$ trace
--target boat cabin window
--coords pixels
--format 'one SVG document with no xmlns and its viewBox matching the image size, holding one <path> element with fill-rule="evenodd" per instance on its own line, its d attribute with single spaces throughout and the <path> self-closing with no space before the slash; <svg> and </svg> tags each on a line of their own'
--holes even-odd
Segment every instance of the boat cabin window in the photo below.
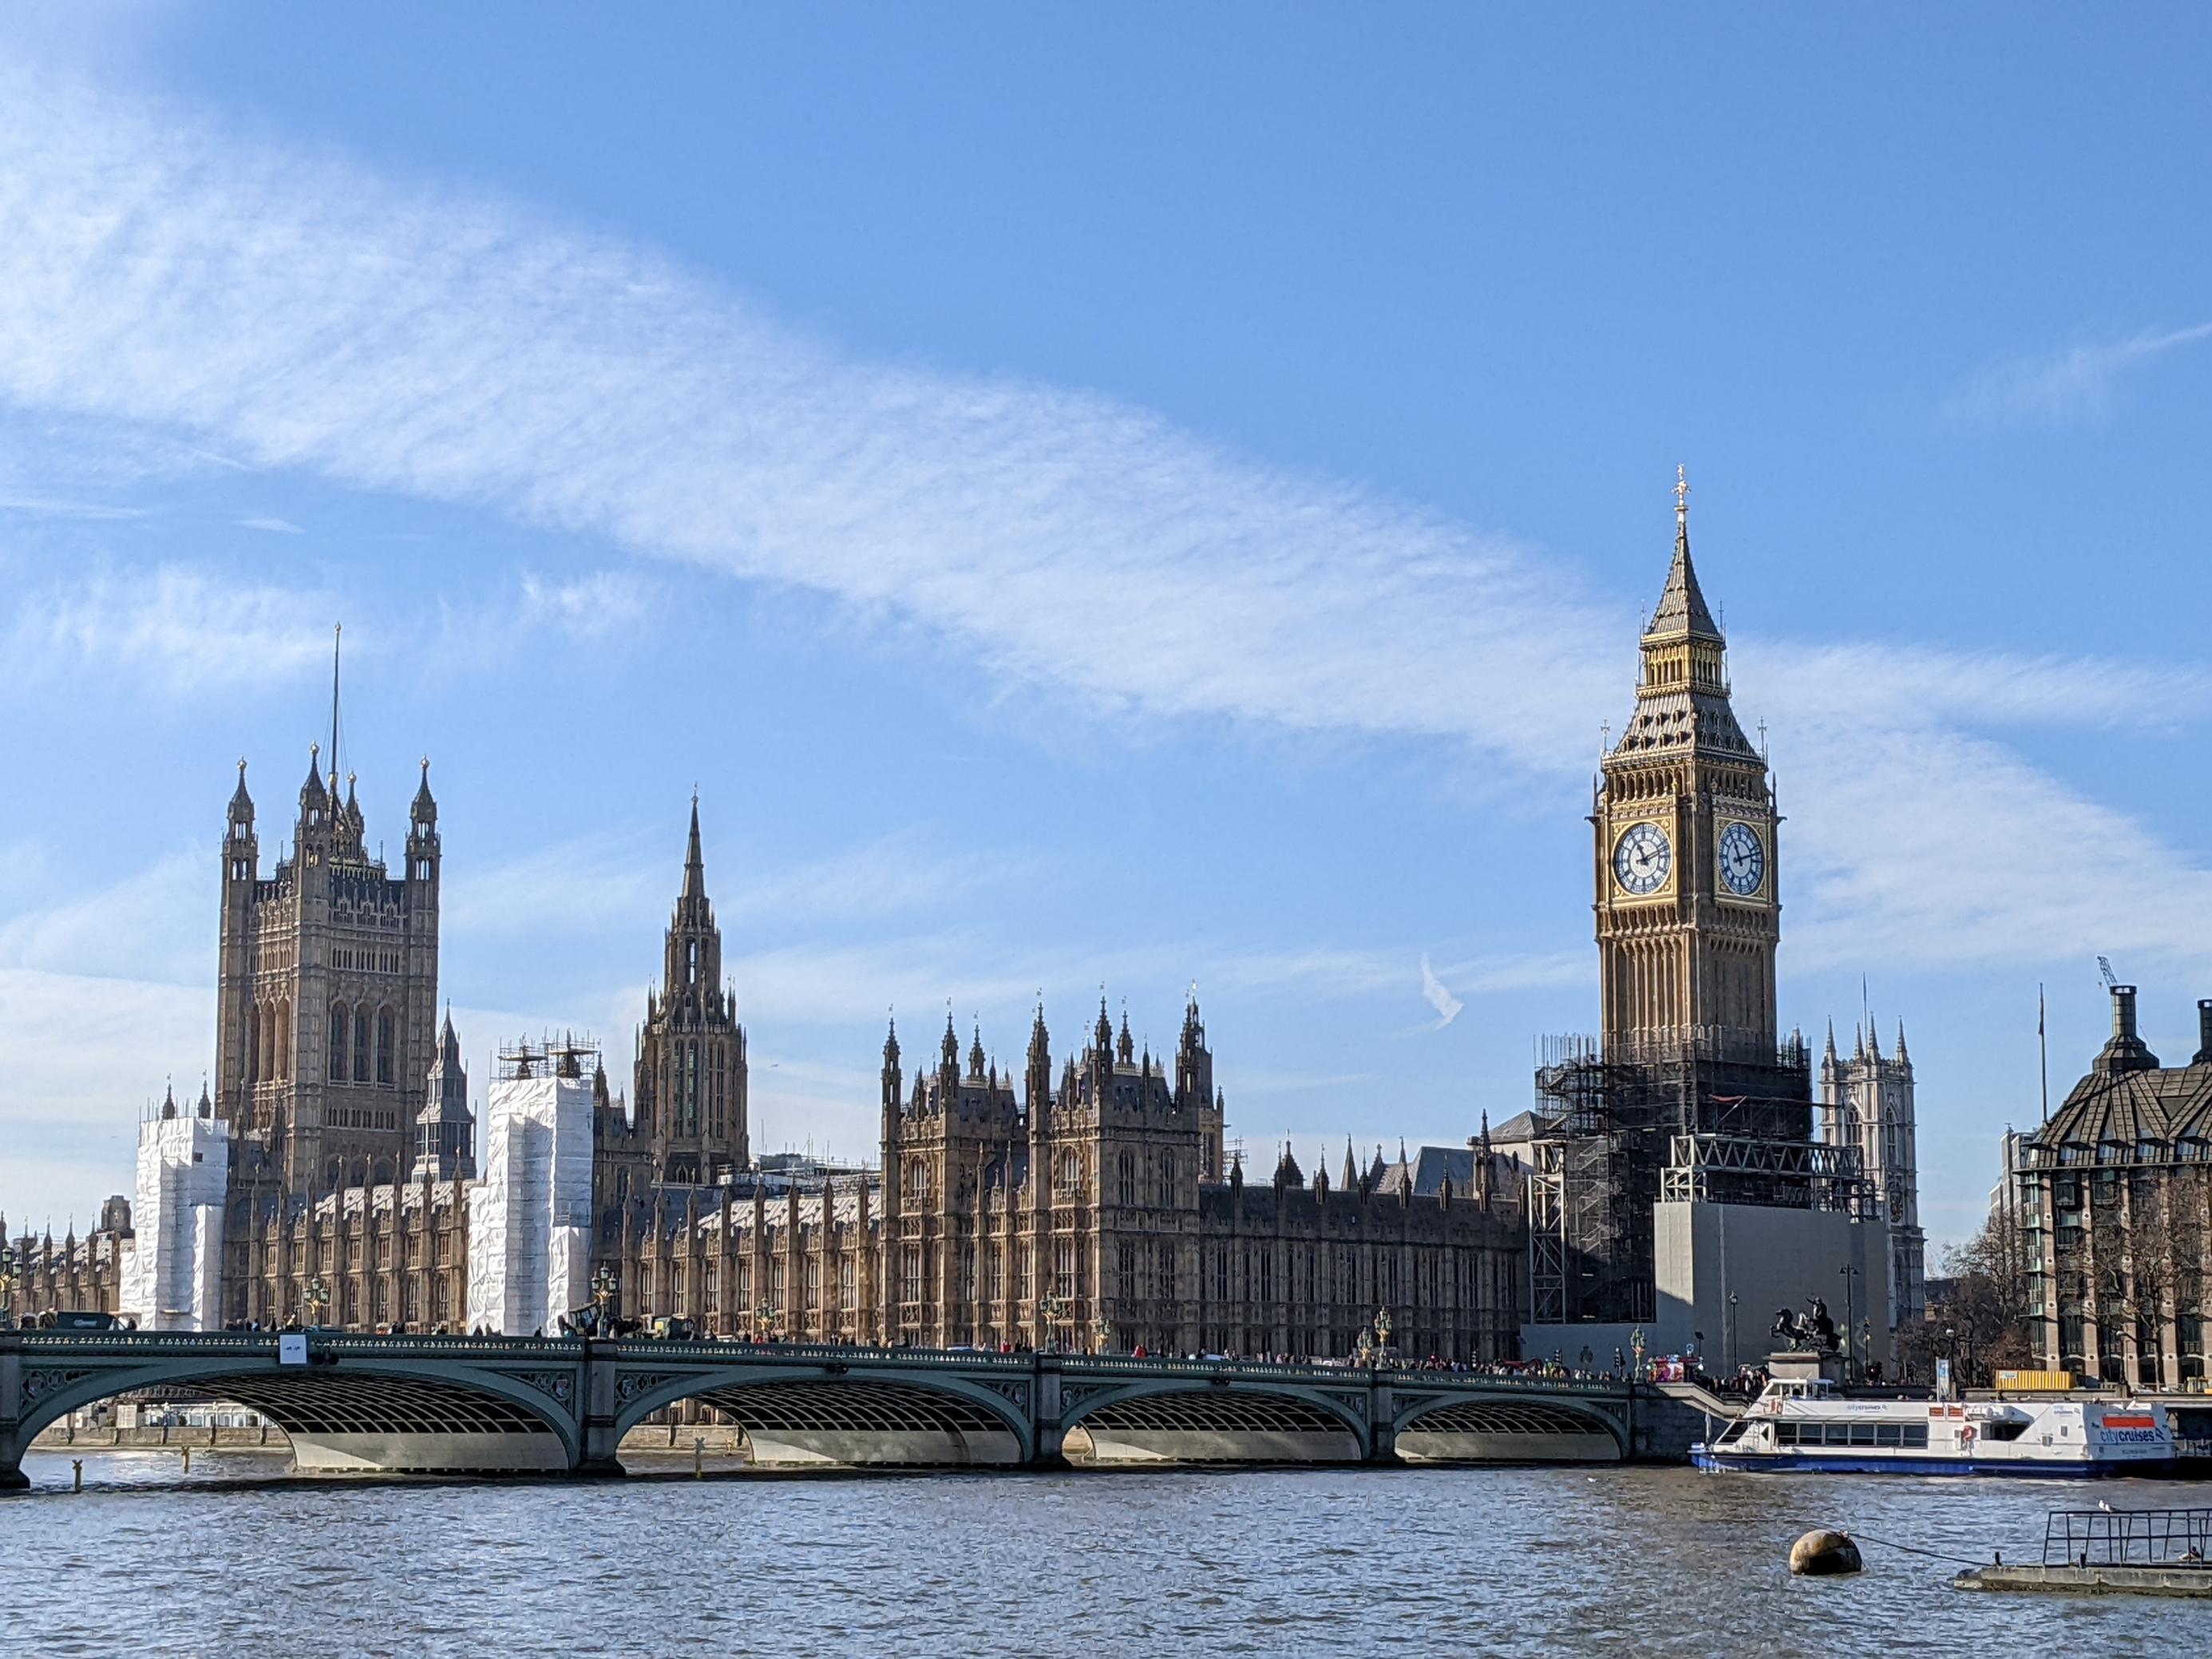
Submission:
<svg viewBox="0 0 2212 1659">
<path fill-rule="evenodd" d="M 2029 1425 L 2026 1421 L 2000 1421 L 1985 1424 L 1980 1429 L 1979 1437 L 1985 1442 L 2009 1442 L 2020 1439 Z"/>
<path fill-rule="evenodd" d="M 1929 1443 L 1927 1425 L 1917 1423 L 1902 1425 L 1863 1423 L 1826 1425 L 1784 1421 L 1776 1424 L 1777 1445 L 1834 1448 L 1893 1447 L 1903 1449 L 1926 1449 Z"/>
</svg>

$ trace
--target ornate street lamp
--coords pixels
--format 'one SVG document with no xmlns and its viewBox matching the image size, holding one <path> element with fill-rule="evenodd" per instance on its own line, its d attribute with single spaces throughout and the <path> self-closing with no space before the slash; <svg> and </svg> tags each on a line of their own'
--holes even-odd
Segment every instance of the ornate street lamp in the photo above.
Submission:
<svg viewBox="0 0 2212 1659">
<path fill-rule="evenodd" d="M 757 1332 L 763 1336 L 773 1328 L 776 1319 L 776 1310 L 771 1304 L 763 1300 L 751 1312 Z"/>
<path fill-rule="evenodd" d="M 593 1273 L 591 1282 L 594 1310 L 594 1334 L 603 1337 L 611 1334 L 612 1303 L 619 1286 L 618 1275 L 611 1264 L 603 1262 Z"/>
<path fill-rule="evenodd" d="M 1386 1307 L 1378 1310 L 1373 1322 L 1376 1348 L 1381 1354 L 1388 1355 L 1394 1327 L 1389 1310 Z"/>
<path fill-rule="evenodd" d="M 1038 1312 L 1045 1328 L 1045 1339 L 1048 1351 L 1054 1351 L 1057 1342 L 1057 1327 L 1068 1315 L 1069 1304 L 1066 1299 L 1056 1294 L 1048 1294 L 1039 1301 Z"/>
<path fill-rule="evenodd" d="M 1642 1380 L 1644 1374 L 1644 1357 L 1647 1343 L 1640 1324 L 1632 1330 L 1630 1343 L 1632 1358 L 1632 1379 Z"/>
<path fill-rule="evenodd" d="M 14 1247 L 0 1240 L 0 1328 L 11 1328 L 13 1322 L 13 1289 L 19 1266 L 19 1257 Z"/>
<path fill-rule="evenodd" d="M 1112 1322 L 1102 1316 L 1094 1321 L 1093 1327 L 1094 1347 L 1097 1352 L 1103 1353 L 1108 1351 L 1111 1344 L 1114 1329 Z"/>
<path fill-rule="evenodd" d="M 320 1327 L 322 1317 L 330 1303 L 331 1297 L 327 1285 L 321 1276 L 318 1275 L 311 1279 L 304 1289 L 303 1294 L 308 1313 L 307 1323 L 311 1327 Z"/>
</svg>

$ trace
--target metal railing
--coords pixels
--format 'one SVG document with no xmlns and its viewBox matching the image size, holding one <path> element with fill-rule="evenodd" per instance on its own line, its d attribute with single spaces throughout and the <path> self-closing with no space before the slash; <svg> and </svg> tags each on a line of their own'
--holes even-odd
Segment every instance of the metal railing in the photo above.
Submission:
<svg viewBox="0 0 2212 1659">
<path fill-rule="evenodd" d="M 2212 1508 L 2176 1509 L 2056 1510 L 2048 1516 L 2043 1562 L 2047 1566 L 2203 1566 L 2212 1552 Z"/>
</svg>

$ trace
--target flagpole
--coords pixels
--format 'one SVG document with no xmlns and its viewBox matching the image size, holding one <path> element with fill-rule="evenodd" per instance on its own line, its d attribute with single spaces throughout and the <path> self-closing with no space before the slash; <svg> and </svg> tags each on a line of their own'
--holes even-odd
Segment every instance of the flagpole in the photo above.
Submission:
<svg viewBox="0 0 2212 1659">
<path fill-rule="evenodd" d="M 2039 982 L 2039 1044 L 2041 1076 L 2042 1121 L 2046 1126 L 2049 1122 L 2048 1075 L 2044 985 Z"/>
</svg>

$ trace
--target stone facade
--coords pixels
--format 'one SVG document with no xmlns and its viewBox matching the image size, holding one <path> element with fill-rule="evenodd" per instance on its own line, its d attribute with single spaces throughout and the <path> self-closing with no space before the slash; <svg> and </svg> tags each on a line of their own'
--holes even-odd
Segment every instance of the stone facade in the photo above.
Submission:
<svg viewBox="0 0 2212 1659">
<path fill-rule="evenodd" d="M 2029 1333 L 2039 1365 L 2142 1388 L 2203 1388 L 2206 1376 L 2207 1280 L 2212 1277 L 2212 1000 L 2198 1003 L 2201 1043 L 2187 1066 L 2163 1066 L 2137 1033 L 2135 987 L 2114 986 L 2112 1036 L 2045 1125 L 2014 1142 L 2007 1203 L 2021 1226 L 2018 1244 L 2028 1279 Z"/>
<path fill-rule="evenodd" d="M 293 827 L 293 850 L 265 880 L 260 873 L 255 810 L 241 763 L 223 840 L 215 1107 L 239 1129 L 242 1164 L 256 1165 L 252 1177 L 301 1198 L 349 1185 L 388 1184 L 407 1175 L 437 1041 L 438 906 L 441 849 L 426 764 L 410 811 L 404 871 L 396 878 L 365 849 L 365 818 L 350 778 L 341 803 L 335 764 L 325 783 L 313 756 Z"/>
<path fill-rule="evenodd" d="M 1926 1318 L 1925 1237 L 1917 1215 L 1916 1109 L 1912 1066 L 1901 1021 L 1893 1054 L 1884 1055 L 1871 1025 L 1856 1032 L 1850 1058 L 1839 1059 L 1832 1026 L 1820 1066 L 1820 1138 L 1826 1146 L 1856 1147 L 1874 1200 L 1887 1224 L 1890 1249 L 1889 1307 L 1893 1328 Z"/>
<path fill-rule="evenodd" d="M 1517 1173 L 1484 1143 L 1406 1164 L 1306 1179 L 1286 1148 L 1269 1182 L 1252 1184 L 1225 1148 L 1224 1099 L 1194 993 L 1171 1058 L 1141 1050 L 1102 1006 L 1085 1042 L 1057 1063 L 1040 1006 L 1019 1074 L 991 1061 L 977 1031 L 964 1059 L 950 1021 L 933 1061 L 907 1079 L 895 1029 L 882 1053 L 880 1168 L 841 1170 L 751 1156 L 744 1039 L 706 884 L 696 800 L 683 879 L 640 1035 L 634 1115 L 584 1045 L 565 1048 L 589 1119 L 589 1265 L 615 1269 L 619 1313 L 688 1316 L 708 1329 L 929 1346 L 1044 1346 L 1339 1356 L 1352 1352 L 1383 1313 L 1401 1352 L 1482 1361 L 1515 1354 L 1526 1246 Z M 462 1053 L 450 1019 L 434 1024 L 440 843 L 426 771 L 411 811 L 404 874 L 367 858 L 357 799 L 313 770 L 301 793 L 296 850 L 264 881 L 243 771 L 224 826 L 217 1082 L 209 1109 L 225 1132 L 217 1301 L 223 1323 L 460 1329 L 471 1320 L 472 1217 L 485 1206 Z M 115 1309 L 124 1232 L 36 1248 L 19 1305 Z M 552 1295 L 584 1299 L 572 1273 Z"/>
</svg>

